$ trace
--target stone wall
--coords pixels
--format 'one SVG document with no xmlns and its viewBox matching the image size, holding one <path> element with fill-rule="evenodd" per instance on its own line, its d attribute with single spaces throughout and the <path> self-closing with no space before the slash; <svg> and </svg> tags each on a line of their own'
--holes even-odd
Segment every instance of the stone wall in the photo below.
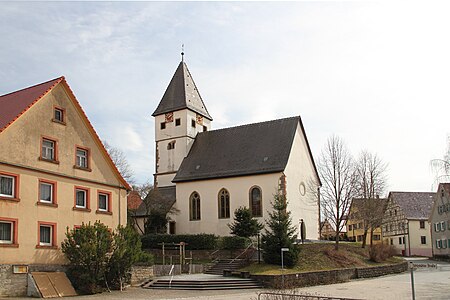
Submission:
<svg viewBox="0 0 450 300">
<path fill-rule="evenodd" d="M 27 274 L 13 274 L 13 265 L 5 264 L 0 264 L 0 296 L 26 296 L 27 292 L 28 280 Z M 37 265 L 28 265 L 28 272 L 54 272 L 58 271 L 65 272 L 66 270 L 65 266 L 59 265 L 35 264 Z"/>
<path fill-rule="evenodd" d="M 406 262 L 401 262 L 403 263 L 381 266 L 373 267 L 361 268 L 357 268 L 356 271 L 356 278 L 368 278 L 381 276 L 391 274 L 401 273 L 404 272 L 408 270 L 408 263 Z"/>
<path fill-rule="evenodd" d="M 361 268 L 354 268 L 333 270 L 312 272 L 308 272 L 293 274 L 288 274 L 284 275 L 284 287 L 289 288 L 301 287 L 336 283 L 349 281 L 350 279 L 375 277 L 390 274 L 405 272 L 408 268 L 407 262 L 401 262 L 403 263 L 382 266 Z M 264 287 L 273 288 L 281 288 L 283 285 L 282 280 L 282 276 L 278 275 L 251 275 L 251 278 L 255 279 L 262 283 Z"/>
<path fill-rule="evenodd" d="M 25 296 L 27 292 L 27 274 L 13 274 L 13 269 L 11 265 L 0 264 L 0 296 Z"/>
<path fill-rule="evenodd" d="M 132 269 L 131 284 L 132 286 L 136 286 L 141 284 L 146 281 L 154 277 L 154 271 L 153 266 L 133 266 Z"/>
</svg>

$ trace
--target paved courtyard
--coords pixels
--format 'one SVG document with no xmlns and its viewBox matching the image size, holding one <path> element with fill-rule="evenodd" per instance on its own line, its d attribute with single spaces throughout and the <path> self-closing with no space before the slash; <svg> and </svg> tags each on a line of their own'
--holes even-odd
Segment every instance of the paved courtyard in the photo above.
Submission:
<svg viewBox="0 0 450 300">
<path fill-rule="evenodd" d="M 402 274 L 385 276 L 372 279 L 367 279 L 355 280 L 344 283 L 301 288 L 290 291 L 299 294 L 344 297 L 356 299 L 412 299 L 410 273 L 408 272 Z M 80 296 L 75 298 L 81 300 L 95 300 L 106 299 L 110 300 L 123 299 L 189 299 L 193 298 L 197 299 L 224 300 L 232 299 L 233 300 L 256 299 L 259 292 L 270 292 L 270 290 L 241 290 L 219 291 L 191 291 L 169 290 L 156 290 L 137 288 L 132 287 L 122 292 L 115 291 L 91 296 Z M 416 299 L 450 299 L 450 264 L 437 261 L 438 269 L 421 269 L 414 272 Z M 420 259 L 412 259 L 416 262 L 431 262 L 431 261 Z"/>
</svg>

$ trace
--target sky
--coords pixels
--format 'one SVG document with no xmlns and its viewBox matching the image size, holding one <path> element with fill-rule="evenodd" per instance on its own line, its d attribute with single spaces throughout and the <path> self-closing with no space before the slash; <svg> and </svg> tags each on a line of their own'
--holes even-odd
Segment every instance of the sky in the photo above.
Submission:
<svg viewBox="0 0 450 300">
<path fill-rule="evenodd" d="M 343 138 L 354 157 L 364 149 L 376 154 L 387 164 L 388 191 L 432 191 L 434 178 L 430 168 L 430 160 L 443 157 L 450 128 L 449 122 L 450 108 L 450 3 L 435 1 L 397 1 L 248 2 L 0 2 L 0 95 L 64 75 L 100 137 L 124 152 L 133 170 L 138 184 L 153 180 L 155 151 L 153 114 L 180 60 L 181 45 L 184 44 L 185 60 L 211 116 L 214 129 L 292 116 L 301 115 L 314 158 L 318 159 L 327 139 L 333 134 Z"/>
</svg>

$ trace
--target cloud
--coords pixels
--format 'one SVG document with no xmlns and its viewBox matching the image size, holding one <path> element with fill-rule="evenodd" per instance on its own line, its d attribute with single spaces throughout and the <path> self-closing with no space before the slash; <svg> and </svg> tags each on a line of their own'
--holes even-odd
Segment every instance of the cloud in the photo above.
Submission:
<svg viewBox="0 0 450 300">
<path fill-rule="evenodd" d="M 445 2 L 410 2 L 388 2 L 321 2 L 265 3 L 179 2 L 0 2 L 0 33 L 2 40 L 0 51 L 0 94 L 64 75 L 101 137 L 124 150 L 140 178 L 151 178 L 154 171 L 154 126 L 151 114 L 160 100 L 179 62 L 181 43 L 185 44 L 186 60 L 206 105 L 214 119 L 213 129 L 301 114 L 315 158 L 330 134 L 334 133 L 343 137 L 356 155 L 363 148 L 377 153 L 389 163 L 391 188 L 399 190 L 429 190 L 432 180 L 428 167 L 430 158 L 440 157 L 445 149 L 445 139 L 450 130 L 448 126 L 450 66 L 450 42 L 447 38 L 450 21 L 446 15 L 450 5 Z"/>
</svg>

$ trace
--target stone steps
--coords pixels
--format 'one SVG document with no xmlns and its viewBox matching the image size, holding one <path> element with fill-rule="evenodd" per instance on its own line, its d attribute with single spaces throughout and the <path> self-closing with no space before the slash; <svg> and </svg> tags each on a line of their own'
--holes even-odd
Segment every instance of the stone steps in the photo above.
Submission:
<svg viewBox="0 0 450 300">
<path fill-rule="evenodd" d="M 208 274 L 223 275 L 223 270 L 233 270 L 231 271 L 237 270 L 242 267 L 245 262 L 244 260 L 239 260 L 224 259 L 220 260 L 214 265 L 203 273 Z"/>
<path fill-rule="evenodd" d="M 175 280 L 171 281 L 163 279 L 165 280 L 155 280 L 144 285 L 143 288 L 154 289 L 166 289 L 189 290 L 219 290 L 242 289 L 250 289 L 263 288 L 256 280 L 250 279 L 238 279 L 204 280 Z"/>
</svg>

